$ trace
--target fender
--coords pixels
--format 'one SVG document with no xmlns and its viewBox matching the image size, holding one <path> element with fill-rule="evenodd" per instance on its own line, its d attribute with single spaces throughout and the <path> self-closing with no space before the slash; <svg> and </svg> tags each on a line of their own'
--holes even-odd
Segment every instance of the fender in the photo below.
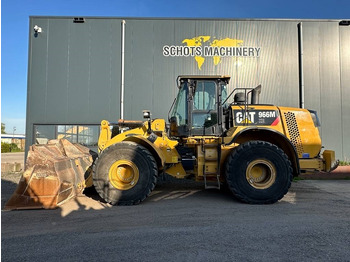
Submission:
<svg viewBox="0 0 350 262">
<path fill-rule="evenodd" d="M 249 135 L 250 139 L 248 140 L 260 140 L 272 143 L 281 148 L 288 156 L 292 163 L 294 173 L 294 177 L 300 174 L 300 167 L 298 155 L 295 147 L 287 137 L 283 134 L 277 131 L 266 128 L 254 127 L 248 127 L 235 134 L 231 141 L 224 145 L 230 145 L 238 141 L 243 139 L 240 143 L 245 142 L 243 137 Z"/>
<path fill-rule="evenodd" d="M 131 141 L 139 144 L 147 148 L 151 153 L 154 157 L 157 162 L 159 168 L 163 168 L 165 164 L 166 160 L 166 158 L 163 153 L 161 149 L 156 146 L 155 144 L 145 137 L 141 135 L 135 135 L 131 136 L 127 136 L 123 141 Z"/>
</svg>

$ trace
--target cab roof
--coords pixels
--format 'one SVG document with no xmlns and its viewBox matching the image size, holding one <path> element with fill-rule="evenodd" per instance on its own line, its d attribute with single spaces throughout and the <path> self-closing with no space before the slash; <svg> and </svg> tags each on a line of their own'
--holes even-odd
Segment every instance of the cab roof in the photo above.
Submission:
<svg viewBox="0 0 350 262">
<path fill-rule="evenodd" d="M 231 77 L 227 75 L 181 75 L 177 77 L 179 78 L 177 79 L 221 79 L 227 81 L 228 83 Z"/>
</svg>

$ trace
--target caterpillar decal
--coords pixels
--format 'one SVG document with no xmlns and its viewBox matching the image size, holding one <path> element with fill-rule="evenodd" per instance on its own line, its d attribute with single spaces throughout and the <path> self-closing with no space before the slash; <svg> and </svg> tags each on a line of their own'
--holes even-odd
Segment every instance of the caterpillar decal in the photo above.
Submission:
<svg viewBox="0 0 350 262">
<path fill-rule="evenodd" d="M 277 110 L 247 110 L 246 112 L 243 110 L 234 110 L 234 118 L 235 124 L 236 126 L 249 125 L 271 126 L 275 126 L 279 123 L 280 119 L 279 111 Z"/>
</svg>

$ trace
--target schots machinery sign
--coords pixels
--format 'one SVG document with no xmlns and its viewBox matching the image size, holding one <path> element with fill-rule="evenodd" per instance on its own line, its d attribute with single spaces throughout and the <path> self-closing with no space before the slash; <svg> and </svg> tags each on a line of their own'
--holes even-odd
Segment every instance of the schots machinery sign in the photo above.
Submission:
<svg viewBox="0 0 350 262">
<path fill-rule="evenodd" d="M 200 36 L 189 39 L 185 39 L 181 42 L 187 45 L 167 45 L 163 46 L 163 56 L 168 57 L 193 57 L 197 63 L 199 71 L 200 70 L 207 57 L 211 57 L 213 59 L 214 65 L 218 65 L 223 57 L 259 57 L 261 49 L 260 47 L 244 46 L 242 40 L 228 38 L 222 39 L 215 39 L 211 41 L 211 36 Z"/>
</svg>

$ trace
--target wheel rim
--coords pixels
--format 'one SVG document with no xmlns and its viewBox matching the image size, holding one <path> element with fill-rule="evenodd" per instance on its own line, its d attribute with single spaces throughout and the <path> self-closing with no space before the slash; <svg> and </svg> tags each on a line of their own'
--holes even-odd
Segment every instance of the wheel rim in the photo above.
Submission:
<svg viewBox="0 0 350 262">
<path fill-rule="evenodd" d="M 268 188 L 275 182 L 276 178 L 276 171 L 275 167 L 270 161 L 261 159 L 260 159 L 250 162 L 249 164 L 246 171 L 246 178 L 250 185 L 257 189 L 264 189 Z"/>
<path fill-rule="evenodd" d="M 112 185 L 116 188 L 120 190 L 128 190 L 134 187 L 137 183 L 139 179 L 139 171 L 136 165 L 132 162 L 128 160 L 119 160 L 112 164 L 112 165 L 109 170 L 109 180 Z"/>
</svg>

